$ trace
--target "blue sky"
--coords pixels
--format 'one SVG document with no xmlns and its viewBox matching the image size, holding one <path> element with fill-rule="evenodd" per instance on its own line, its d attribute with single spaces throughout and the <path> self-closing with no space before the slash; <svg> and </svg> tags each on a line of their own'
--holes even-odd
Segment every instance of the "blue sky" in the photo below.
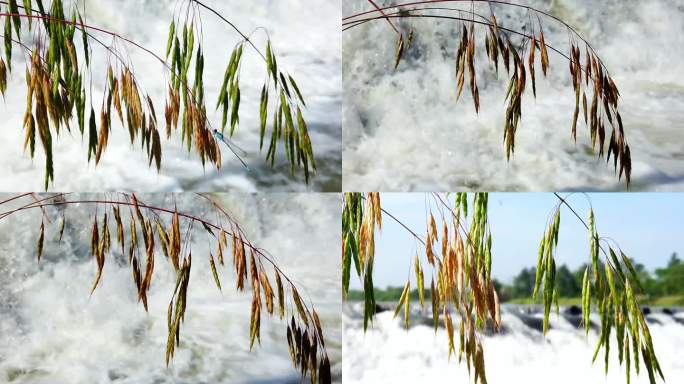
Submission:
<svg viewBox="0 0 684 384">
<path fill-rule="evenodd" d="M 595 212 L 597 229 L 600 236 L 613 238 L 631 258 L 651 271 L 665 265 L 674 251 L 684 256 L 684 194 L 636 193 L 597 193 L 593 194 L 575 194 L 569 197 L 568 201 L 583 219 L 587 219 L 590 200 Z M 552 193 L 491 193 L 489 199 L 489 217 L 493 240 L 493 277 L 508 283 L 523 268 L 535 265 L 538 246 L 548 217 L 558 201 Z M 385 216 L 383 220 L 383 231 L 376 234 L 376 255 L 374 281 L 378 287 L 403 285 L 409 273 L 409 264 L 419 245 L 408 232 Z M 558 265 L 566 264 L 572 269 L 588 261 L 588 232 L 567 207 L 561 211 L 561 226 L 556 260 Z M 383 207 L 422 237 L 426 231 L 426 202 L 429 195 L 420 193 L 406 194 L 382 193 L 381 198 Z M 357 276 L 352 276 L 351 286 L 356 289 L 360 286 Z M 439 215 L 431 198 L 433 212 L 438 221 Z M 447 200 L 453 207 L 453 194 Z"/>
</svg>

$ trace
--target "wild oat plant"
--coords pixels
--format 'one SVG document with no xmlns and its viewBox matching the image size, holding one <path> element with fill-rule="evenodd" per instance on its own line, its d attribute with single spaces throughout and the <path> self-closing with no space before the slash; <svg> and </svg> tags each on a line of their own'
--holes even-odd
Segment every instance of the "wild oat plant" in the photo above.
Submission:
<svg viewBox="0 0 684 384">
<path fill-rule="evenodd" d="M 500 306 L 498 296 L 491 278 L 492 252 L 492 235 L 488 218 L 488 193 L 474 193 L 470 199 L 466 193 L 456 193 L 453 206 L 449 205 L 443 196 L 437 193 L 429 194 L 427 199 L 439 213 L 440 226 L 431 210 L 427 217 L 427 232 L 423 238 L 381 207 L 380 195 L 376 193 L 346 193 L 344 201 L 342 224 L 343 233 L 342 265 L 343 296 L 347 296 L 353 263 L 357 274 L 363 282 L 364 298 L 364 331 L 368 328 L 375 314 L 376 306 L 374 296 L 373 271 L 376 229 L 381 230 L 383 215 L 399 224 L 424 247 L 424 255 L 416 254 L 409 269 L 408 279 L 394 313 L 395 317 L 403 312 L 405 327 L 409 327 L 411 282 L 410 275 L 414 273 L 421 306 L 425 306 L 424 290 L 426 285 L 424 265 L 430 269 L 431 304 L 435 333 L 442 317 L 447 334 L 448 356 L 457 355 L 460 363 L 464 357 L 469 371 L 473 369 L 474 382 L 487 383 L 480 332 L 488 325 L 496 331 L 501 328 Z M 543 333 L 547 334 L 552 306 L 559 313 L 555 258 L 554 253 L 557 246 L 561 220 L 561 209 L 565 208 L 586 227 L 590 241 L 589 257 L 591 261 L 584 274 L 582 290 L 582 306 L 583 322 L 588 336 L 590 325 L 590 316 L 593 306 L 600 316 L 599 339 L 593 357 L 594 362 L 603 348 L 606 374 L 609 367 L 611 333 L 617 340 L 617 352 L 620 364 L 625 366 L 626 382 L 630 382 L 632 366 L 638 375 L 642 363 L 651 383 L 656 383 L 656 375 L 665 380 L 655 353 L 648 325 L 640 308 L 637 295 L 642 291 L 639 279 L 631 260 L 611 238 L 598 236 L 593 209 L 589 210 L 587 220 L 582 219 L 574 208 L 560 195 L 556 194 L 558 202 L 551 213 L 539 247 L 534 299 L 540 298 L 544 308 Z M 458 330 L 455 329 L 452 314 L 460 318 Z"/>
<path fill-rule="evenodd" d="M 162 134 L 168 138 L 180 128 L 181 137 L 189 152 L 194 149 L 204 166 L 207 162 L 219 170 L 222 163 L 220 143 L 225 132 L 233 137 L 239 125 L 242 59 L 245 48 L 259 55 L 264 61 L 266 73 L 259 106 L 260 124 L 260 151 L 267 144 L 266 160 L 273 168 L 280 144 L 284 147 L 292 175 L 303 168 L 306 183 L 316 168 L 313 150 L 302 110 L 306 105 L 302 94 L 293 77 L 277 65 L 277 56 L 269 39 L 264 53 L 242 32 L 218 12 L 198 0 L 179 0 L 169 28 L 165 57 L 127 37 L 87 23 L 87 14 L 75 5 L 66 10 L 61 0 L 54 0 L 47 4 L 40 0 L 26 0 L 20 5 L 17 0 L 0 1 L 0 22 L 4 17 L 4 58 L 0 56 L 0 93 L 7 94 L 7 78 L 13 70 L 13 55 L 17 49 L 27 56 L 25 74 L 27 90 L 26 109 L 23 125 L 25 132 L 24 147 L 33 159 L 36 149 L 36 135 L 46 156 L 45 173 L 45 190 L 54 178 L 54 159 L 53 144 L 65 130 L 70 133 L 75 126 L 88 143 L 88 160 L 98 164 L 106 150 L 114 116 L 128 129 L 132 145 L 137 139 L 149 158 L 149 166 L 155 165 L 159 172 L 162 165 Z M 204 94 L 204 56 L 201 11 L 207 11 L 236 31 L 241 40 L 233 48 L 219 92 L 216 109 L 221 111 L 223 118 L 220 127 L 214 127 L 207 117 L 207 101 Z M 130 48 L 140 49 L 158 61 L 164 74 L 170 78 L 164 111 L 165 129 L 161 133 L 153 97 L 141 87 L 126 51 Z M 107 53 L 108 67 L 91 67 L 91 55 Z M 91 81 L 98 76 L 105 79 L 105 88 L 101 97 L 92 92 Z M 108 36 L 110 43 L 103 41 L 102 36 Z"/>
<path fill-rule="evenodd" d="M 522 116 L 522 96 L 531 88 L 533 97 L 537 97 L 536 82 L 539 65 L 544 78 L 550 72 L 549 50 L 567 59 L 575 98 L 575 107 L 572 113 L 571 135 L 576 142 L 578 121 L 582 119 L 588 128 L 593 148 L 600 158 L 606 157 L 608 162 L 613 157 L 614 168 L 620 179 L 624 176 L 628 188 L 631 181 L 631 152 L 626 140 L 622 119 L 619 110 L 620 93 L 607 68 L 594 48 L 571 26 L 557 17 L 532 7 L 511 2 L 484 0 L 430 0 L 403 2 L 399 1 L 389 6 L 380 6 L 372 0 L 368 0 L 370 10 L 353 14 L 342 19 L 343 31 L 347 31 L 370 22 L 386 22 L 397 38 L 395 59 L 392 65 L 395 71 L 400 66 L 406 52 L 413 43 L 414 31 L 408 27 L 401 30 L 396 26 L 398 20 L 449 20 L 461 25 L 460 38 L 457 45 L 455 68 L 456 91 L 459 99 L 467 82 L 477 114 L 481 110 L 476 65 L 489 65 L 498 76 L 500 64 L 509 78 L 505 101 L 507 105 L 503 133 L 503 142 L 508 162 L 515 151 L 515 138 Z M 549 23 L 554 23 L 567 30 L 569 51 L 565 52 L 555 47 L 545 39 L 544 26 Z M 522 8 L 527 14 L 525 25 L 505 25 L 496 20 L 497 7 L 504 8 Z M 489 62 L 481 63 L 475 61 L 476 52 L 483 44 Z M 476 28 L 485 29 L 485 37 L 481 42 L 476 39 Z M 611 134 L 606 145 L 608 130 Z M 446 45 L 442 40 L 434 42 Z"/>
<path fill-rule="evenodd" d="M 250 351 L 260 340 L 261 315 L 276 316 L 283 319 L 288 317 L 286 336 L 293 366 L 300 371 L 303 379 L 308 375 L 312 383 L 331 383 L 330 365 L 320 319 L 315 309 L 303 300 L 296 285 L 275 262 L 273 256 L 250 241 L 236 220 L 209 196 L 197 195 L 198 202 L 211 203 L 213 213 L 204 217 L 216 217 L 215 221 L 179 211 L 174 207 L 150 206 L 132 195 L 120 194 L 118 198 L 104 196 L 87 200 L 77 198 L 73 199 L 67 194 L 53 194 L 43 198 L 29 193 L 15 196 L 0 202 L 0 208 L 12 203 L 19 206 L 0 211 L 0 220 L 7 220 L 12 216 L 31 210 L 42 210 L 43 217 L 36 235 L 36 262 L 40 263 L 46 243 L 45 228 L 52 223 L 45 211 L 46 207 L 68 207 L 74 205 L 91 205 L 93 209 L 92 223 L 77 223 L 71 224 L 91 228 L 90 252 L 97 263 L 97 273 L 91 288 L 91 295 L 95 292 L 102 277 L 107 256 L 120 255 L 127 258 L 138 294 L 138 301 L 148 310 L 147 294 L 151 286 L 155 268 L 155 256 L 160 250 L 176 272 L 176 282 L 168 308 L 168 336 L 165 359 L 168 366 L 181 340 L 180 333 L 188 303 L 187 296 L 193 259 L 191 238 L 195 231 L 204 231 L 215 244 L 215 252 L 205 255 L 205 263 L 210 269 L 218 290 L 222 290 L 219 275 L 224 266 L 236 273 L 235 289 L 240 292 L 252 290 L 250 330 Z M 62 240 L 66 223 L 63 209 L 60 221 L 52 224 L 58 226 L 58 242 Z"/>
</svg>

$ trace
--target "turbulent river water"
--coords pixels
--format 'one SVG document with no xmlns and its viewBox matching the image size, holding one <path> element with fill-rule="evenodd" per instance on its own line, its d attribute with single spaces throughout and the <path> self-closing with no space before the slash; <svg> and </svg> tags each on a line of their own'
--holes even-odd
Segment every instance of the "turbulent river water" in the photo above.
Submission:
<svg viewBox="0 0 684 384">
<path fill-rule="evenodd" d="M 139 303 L 128 263 L 115 251 L 107 257 L 101 282 L 93 295 L 88 296 L 96 273 L 96 264 L 89 252 L 90 227 L 94 206 L 79 205 L 67 207 L 65 233 L 61 243 L 57 242 L 59 210 L 50 207 L 45 213 L 54 223 L 46 224 L 44 256 L 40 265 L 36 261 L 36 241 L 41 218 L 39 211 L 13 215 L 0 221 L 0 383 L 88 383 L 298 383 L 299 373 L 291 366 L 286 339 L 286 323 L 262 314 L 261 345 L 249 352 L 249 335 L 251 292 L 236 293 L 235 276 L 229 267 L 219 268 L 223 289 L 222 293 L 215 287 L 207 260 L 208 234 L 200 227 L 193 239 L 193 266 L 188 292 L 188 305 L 181 331 L 181 343 L 169 368 L 165 364 L 167 329 L 166 311 L 175 282 L 174 270 L 158 249 L 149 300 L 149 314 Z M 297 284 L 304 299 L 314 305 L 320 315 L 333 368 L 333 378 L 341 379 L 341 312 L 338 258 L 340 233 L 320 228 L 339 228 L 340 202 L 338 196 L 273 194 L 266 197 L 235 193 L 216 197 L 241 225 L 253 243 L 269 251 L 283 270 Z M 140 201 L 154 205 L 171 207 L 177 201 L 179 210 L 203 217 L 214 217 L 205 201 L 197 196 L 181 194 L 174 197 L 161 195 L 138 195 Z"/>
<path fill-rule="evenodd" d="M 341 190 L 341 57 L 339 21 L 341 16 L 339 0 L 238 1 L 206 0 L 206 4 L 213 7 L 254 39 L 255 44 L 263 51 L 266 45 L 266 32 L 270 36 L 279 59 L 279 66 L 294 76 L 306 99 L 308 108 L 305 113 L 318 166 L 318 175 L 308 187 L 302 175 L 291 179 L 285 153 L 280 154 L 275 170 L 265 163 L 265 152 L 259 152 L 259 96 L 265 77 L 266 65 L 252 49 L 246 49 L 241 75 L 242 93 L 240 115 L 241 125 L 233 140 L 247 152 L 246 160 L 252 170 L 248 173 L 225 147 L 223 153 L 223 167 L 219 172 L 210 167 L 204 168 L 194 151 L 189 154 L 182 143 L 179 131 L 168 140 L 162 139 L 163 160 L 161 173 L 149 168 L 146 155 L 137 144 L 132 146 L 127 132 L 116 119 L 112 119 L 113 129 L 107 150 L 99 166 L 87 165 L 87 134 L 84 141 L 76 129 L 72 135 L 62 135 L 55 144 L 55 181 L 50 190 L 87 192 L 98 190 L 175 191 L 182 190 L 205 191 L 242 190 L 246 191 Z M 22 123 L 25 109 L 26 91 L 24 75 L 24 55 L 15 47 L 14 71 L 8 82 L 8 92 L 1 105 L 3 136 L 0 147 L 0 191 L 43 190 L 44 157 L 40 148 L 34 161 L 24 152 Z M 86 0 L 87 23 L 119 33 L 163 56 L 174 8 L 185 1 L 172 0 Z M 205 91 L 210 122 L 217 127 L 221 122 L 221 114 L 213 110 L 231 52 L 239 37 L 229 26 L 207 11 L 201 10 L 205 56 Z M 155 110 L 163 113 L 168 77 L 163 72 L 163 66 L 148 54 L 134 47 L 118 45 L 133 64 L 133 69 L 143 88 L 156 101 Z M 94 106 L 99 107 L 109 57 L 104 49 L 92 43 Z M 105 35 L 92 32 L 107 43 L 112 40 Z M 67 10 L 74 0 L 65 2 Z"/>
<path fill-rule="evenodd" d="M 498 79 L 492 67 L 486 63 L 482 33 L 477 38 L 482 47 L 476 57 L 481 103 L 480 114 L 476 113 L 468 90 L 457 103 L 454 59 L 461 25 L 451 20 L 411 19 L 397 22 L 402 31 L 415 30 L 414 42 L 397 71 L 393 71 L 397 37 L 384 20 L 376 21 L 343 32 L 343 67 L 344 89 L 343 118 L 343 170 L 345 190 L 385 190 L 414 191 L 469 189 L 476 190 L 625 190 L 611 168 L 592 154 L 588 130 L 582 121 L 579 125 L 577 145 L 571 138 L 574 97 L 566 59 L 550 52 L 551 71 L 547 80 L 537 73 L 537 99 L 530 90 L 523 99 L 523 117 L 517 133 L 515 155 L 508 164 L 502 144 L 507 80 L 501 68 Z M 684 126 L 684 0 L 523 0 L 517 2 L 535 7 L 565 20 L 588 39 L 603 59 L 621 92 L 621 111 L 633 159 L 633 190 L 678 190 L 684 185 L 684 148 L 678 138 Z M 494 5 L 499 24 L 520 29 L 530 17 L 524 10 Z M 564 51 L 568 50 L 568 30 L 547 20 L 544 24 L 546 41 Z M 343 16 L 371 9 L 366 0 L 343 1 Z M 470 2 L 439 2 L 430 6 L 470 9 Z M 488 6 L 477 3 L 479 13 L 489 15 Z M 379 1 L 386 6 L 400 1 Z M 448 11 L 432 11 L 433 14 L 444 14 Z"/>
<path fill-rule="evenodd" d="M 502 309 L 502 329 L 500 333 L 487 335 L 482 338 L 488 382 L 493 384 L 504 383 L 516 383 L 539 384 L 551 382 L 560 384 L 593 383 L 621 384 L 626 381 L 624 367 L 619 366 L 616 350 L 617 341 L 613 338 L 609 372 L 605 374 L 602 351 L 594 366 L 591 360 L 598 337 L 596 330 L 592 329 L 587 338 L 580 322 L 582 316 L 574 316 L 561 309 L 561 316 L 552 315 L 550 321 L 551 327 L 545 338 L 541 333 L 542 315 L 535 307 L 504 305 Z M 435 334 L 431 319 L 427 315 L 429 309 L 422 311 L 417 306 L 411 309 L 412 325 L 407 332 L 403 326 L 403 319 L 393 319 L 393 305 L 389 303 L 382 304 L 391 310 L 378 314 L 370 331 L 363 333 L 363 303 L 352 303 L 344 306 L 343 319 L 343 372 L 345 383 L 365 383 L 470 382 L 465 362 L 459 366 L 457 357 L 448 360 L 447 331 L 441 326 Z M 684 364 L 679 356 L 684 338 L 684 309 L 670 309 L 670 313 L 654 308 L 647 317 L 657 355 L 667 382 L 678 382 L 684 373 Z M 648 383 L 648 376 L 644 371 L 637 377 L 632 368 L 632 383 Z M 596 324 L 599 315 L 594 314 L 591 321 Z"/>
</svg>

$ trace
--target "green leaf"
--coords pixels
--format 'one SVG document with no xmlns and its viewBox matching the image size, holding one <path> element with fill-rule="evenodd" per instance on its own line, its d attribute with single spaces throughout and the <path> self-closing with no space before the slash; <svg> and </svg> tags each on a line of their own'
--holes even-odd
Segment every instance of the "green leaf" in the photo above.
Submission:
<svg viewBox="0 0 684 384">
<path fill-rule="evenodd" d="M 620 280 L 621 281 L 625 281 L 625 278 L 620 262 L 617 257 L 613 249 L 609 247 L 609 252 L 611 259 L 612 262 L 616 272 Z"/>
<path fill-rule="evenodd" d="M 232 102 L 231 115 L 231 126 L 230 135 L 233 136 L 235 129 L 239 123 L 239 117 L 240 95 L 240 91 L 239 86 L 235 86 L 231 95 Z"/>
<path fill-rule="evenodd" d="M 277 62 L 276 58 L 273 53 L 272 46 L 270 40 L 267 43 L 266 55 L 267 63 L 267 67 L 271 74 L 273 78 L 276 85 L 278 84 L 278 77 Z"/>
<path fill-rule="evenodd" d="M 216 236 L 213 230 L 207 223 L 203 222 L 202 223 L 203 227 L 212 237 L 216 238 Z"/>
<path fill-rule="evenodd" d="M 315 159 L 311 142 L 308 132 L 307 125 L 303 117 L 301 109 L 297 105 L 297 121 L 300 132 L 301 140 L 301 146 L 305 153 L 307 157 L 311 162 L 314 171 L 317 169 Z"/>
<path fill-rule="evenodd" d="M 608 372 L 609 367 L 610 345 L 610 338 L 612 327 L 612 321 L 610 317 L 606 322 L 606 330 L 604 355 L 605 371 L 606 375 Z M 607 312 L 606 317 L 610 316 Z"/>
<path fill-rule="evenodd" d="M 220 281 L 216 267 L 214 259 L 212 254 L 210 252 L 209 256 L 209 260 L 212 273 L 215 283 L 220 291 L 221 291 L 221 285 Z"/>
<path fill-rule="evenodd" d="M 54 179 L 53 157 L 51 132 L 47 126 L 44 127 L 39 125 L 38 128 L 39 134 L 43 147 L 45 151 L 46 159 L 45 186 L 45 190 L 47 191 L 50 181 Z"/>
<path fill-rule="evenodd" d="M 281 85 L 285 91 L 285 92 L 287 95 L 288 99 L 291 99 L 291 94 L 288 86 L 284 76 L 281 71 L 280 75 Z"/>
<path fill-rule="evenodd" d="M 625 353 L 625 359 L 626 379 L 626 384 L 630 384 L 631 367 L 631 363 L 629 343 L 629 337 L 625 338 L 625 347 L 624 345 Z"/>
<path fill-rule="evenodd" d="M 29 26 L 29 31 L 31 28 L 32 20 L 30 16 L 32 15 L 32 4 L 31 0 L 23 0 L 24 10 L 25 14 L 30 17 L 28 18 Z"/>
<path fill-rule="evenodd" d="M 364 293 L 365 297 L 364 310 L 364 331 L 366 331 L 369 323 L 372 319 L 375 314 L 375 310 L 376 304 L 374 294 L 374 286 L 372 276 L 373 263 L 368 263 L 366 271 L 364 275 Z"/>
<path fill-rule="evenodd" d="M 260 150 L 263 150 L 263 145 L 266 127 L 268 115 L 268 89 L 265 83 L 261 91 L 260 106 Z"/>
<path fill-rule="evenodd" d="M 408 287 L 408 288 L 405 300 L 404 301 L 404 321 L 405 327 L 408 331 L 409 324 L 409 320 L 410 298 L 410 281 Z"/>
<path fill-rule="evenodd" d="M 44 221 L 41 222 L 41 223 L 38 241 L 37 246 L 38 262 L 40 262 L 43 254 L 44 242 Z"/>
<path fill-rule="evenodd" d="M 415 258 L 414 263 L 417 286 L 419 297 L 419 301 L 422 307 L 424 304 L 424 277 L 420 262 L 418 255 L 416 255 Z"/>
<path fill-rule="evenodd" d="M 401 295 L 399 300 L 395 309 L 394 316 L 392 317 L 396 318 L 402 309 L 404 305 L 404 301 L 407 300 L 410 288 L 410 281 L 407 281 Z"/>
<path fill-rule="evenodd" d="M 288 74 L 288 76 L 290 83 L 302 104 L 306 107 L 306 104 L 298 86 L 292 76 Z"/>
<path fill-rule="evenodd" d="M 586 335 L 588 335 L 590 329 L 591 299 L 591 284 L 589 280 L 589 266 L 585 270 L 583 280 L 582 298 L 583 308 L 583 320 L 585 328 Z"/>
<path fill-rule="evenodd" d="M 431 298 L 432 304 L 433 324 L 435 333 L 437 332 L 439 324 L 439 297 L 434 284 L 434 278 L 431 281 Z"/>
<path fill-rule="evenodd" d="M 5 17 L 4 39 L 5 53 L 7 65 L 10 73 L 12 69 L 12 49 L 11 26 L 11 20 L 9 17 Z"/>
<path fill-rule="evenodd" d="M 18 6 L 16 0 L 9 0 L 8 5 L 9 9 L 9 13 L 13 14 L 12 18 L 17 38 L 20 42 L 21 38 L 20 34 L 21 24 L 21 19 L 19 15 L 19 11 Z"/>
<path fill-rule="evenodd" d="M 266 59 L 267 69 L 269 73 L 269 77 L 271 75 L 273 66 L 273 62 L 271 48 L 271 46 L 270 39 L 267 43 L 266 52 Z"/>
<path fill-rule="evenodd" d="M 395 63 L 394 68 L 395 72 L 401 60 L 404 52 L 404 41 L 403 34 L 401 34 L 399 39 L 397 43 L 395 58 Z"/>
<path fill-rule="evenodd" d="M 83 18 L 82 20 L 80 13 L 79 15 L 79 21 L 82 27 L 82 40 L 85 59 L 86 61 L 86 65 L 89 66 L 90 62 L 89 54 L 88 38 L 87 31 L 84 25 Z"/>
<path fill-rule="evenodd" d="M 285 94 L 281 89 L 281 103 L 283 111 L 284 116 L 286 121 L 286 127 L 287 129 L 291 129 L 295 126 L 294 125 L 292 114 L 289 105 L 286 100 Z"/>
<path fill-rule="evenodd" d="M 151 131 L 152 138 L 151 136 L 152 142 L 152 148 L 149 153 L 149 166 L 151 166 L 153 160 L 155 161 L 155 165 L 158 172 L 160 171 L 161 167 L 161 159 L 162 155 L 161 150 L 161 145 L 159 131 L 155 128 Z"/>
<path fill-rule="evenodd" d="M 39 11 L 42 17 L 46 15 L 45 10 L 43 5 L 42 0 L 37 0 L 37 3 Z"/>
<path fill-rule="evenodd" d="M 342 263 L 342 280 L 343 294 L 343 298 L 346 299 L 348 294 L 351 275 L 350 273 L 351 265 L 351 245 L 350 234 L 346 233 L 344 237 L 345 245 L 345 251 L 342 256 L 343 256 Z"/>
<path fill-rule="evenodd" d="M 533 293 L 533 298 L 535 302 L 537 300 L 538 292 L 541 285 L 542 277 L 544 273 L 545 268 L 544 264 L 545 258 L 544 259 L 545 249 L 545 237 L 540 242 L 538 253 L 538 260 L 537 264 L 535 281 L 535 285 Z"/>
<path fill-rule="evenodd" d="M 309 320 L 306 314 L 306 311 L 302 302 L 299 294 L 296 289 L 293 289 L 292 292 L 293 298 L 301 319 L 308 327 L 309 321 Z"/>
<path fill-rule="evenodd" d="M 619 306 L 615 308 L 616 316 L 616 323 L 615 321 L 616 329 L 616 336 L 618 343 L 618 359 L 620 364 L 622 364 L 624 359 L 624 352 L 625 330 L 625 322 L 623 318 L 624 314 L 622 310 L 623 306 L 619 304 Z"/>
<path fill-rule="evenodd" d="M 358 252 L 358 243 L 355 239 L 357 238 L 355 237 L 354 237 L 350 239 L 351 250 L 352 260 L 354 261 L 354 265 L 357 273 L 357 275 L 361 275 L 361 267 Z"/>
<path fill-rule="evenodd" d="M 166 54 L 167 59 L 171 51 L 174 40 L 175 34 L 175 20 L 173 20 L 171 24 L 170 23 L 168 38 L 166 53 Z"/>
<path fill-rule="evenodd" d="M 625 265 L 629 271 L 633 282 L 636 284 L 637 288 L 639 291 L 643 291 L 637 272 L 634 267 L 629 257 L 621 251 L 621 257 Z"/>
<path fill-rule="evenodd" d="M 554 244 L 557 248 L 558 240 L 558 236 L 560 224 L 560 218 L 561 220 L 560 213 L 560 209 L 558 209 L 554 218 L 553 230 L 554 236 Z"/>
<path fill-rule="evenodd" d="M 463 209 L 464 214 L 464 218 L 468 216 L 468 208 L 467 197 L 467 193 L 462 193 L 461 196 L 461 205 Z"/>
<path fill-rule="evenodd" d="M 605 268 L 605 273 L 609 288 L 610 296 L 612 298 L 615 305 L 617 308 L 618 302 L 617 293 L 614 278 L 613 271 L 610 265 L 606 265 Z"/>
<path fill-rule="evenodd" d="M 180 80 L 182 76 L 182 72 L 183 70 L 181 60 L 181 48 L 180 41 L 178 37 L 176 37 L 173 52 L 172 63 L 173 61 L 172 72 L 172 76 L 174 84 L 174 89 L 178 90 L 180 86 Z"/>
<path fill-rule="evenodd" d="M 76 106 L 77 108 L 78 120 L 79 128 L 81 135 L 83 135 L 85 127 L 85 90 L 81 90 L 81 96 L 78 101 Z"/>
<path fill-rule="evenodd" d="M 184 68 L 186 73 L 190 65 L 194 51 L 194 24 L 193 22 L 188 30 L 188 41 L 187 52 L 186 52 Z"/>
<path fill-rule="evenodd" d="M 97 132 L 95 112 L 93 107 L 91 107 L 91 110 L 89 122 L 89 141 L 88 158 L 89 163 L 91 161 L 91 156 L 97 152 Z"/>
</svg>

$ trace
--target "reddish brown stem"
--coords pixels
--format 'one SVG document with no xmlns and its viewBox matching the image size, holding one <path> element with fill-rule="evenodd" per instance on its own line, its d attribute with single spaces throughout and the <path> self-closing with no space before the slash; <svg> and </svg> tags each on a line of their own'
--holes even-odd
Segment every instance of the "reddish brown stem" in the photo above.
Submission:
<svg viewBox="0 0 684 384">
<path fill-rule="evenodd" d="M 387 22 L 394 31 L 399 35 L 401 35 L 401 34 L 394 24 L 391 22 L 389 18 L 386 18 L 386 16 L 383 10 L 372 0 L 368 0 L 368 1 L 383 17 L 384 15 Z"/>
<path fill-rule="evenodd" d="M 127 38 L 115 32 L 113 32 L 94 26 L 68 20 L 61 19 L 43 15 L 31 15 L 16 13 L 0 13 L 0 16 L 11 17 L 19 17 L 33 19 L 43 20 L 81 27 L 83 29 L 89 29 L 110 35 L 110 36 L 118 38 L 150 54 L 163 64 L 166 62 L 154 52 L 130 39 Z"/>
<path fill-rule="evenodd" d="M 362 12 L 345 17 L 341 20 L 345 21 L 377 12 L 383 12 L 389 9 L 398 9 L 402 7 L 406 7 L 418 5 L 441 3 L 456 3 L 472 2 L 496 4 L 521 8 L 537 13 L 554 20 L 558 22 L 564 26 L 585 43 L 588 48 L 596 55 L 597 59 L 607 72 L 607 69 L 594 49 L 588 41 L 584 38 L 570 25 L 558 17 L 551 14 L 526 5 L 512 3 L 499 0 L 422 0 L 420 1 L 413 1 L 395 4 L 390 6 L 383 7 L 375 10 L 367 11 Z M 468 12 L 470 11 L 463 10 L 463 12 Z M 469 22 L 473 20 L 465 20 Z"/>
<path fill-rule="evenodd" d="M 76 204 L 115 205 L 133 207 L 137 206 L 132 202 L 101 199 L 87 199 L 45 203 L 45 201 L 64 195 L 63 194 L 52 196 L 15 209 L 0 213 L 0 220 L 4 219 L 12 214 L 30 209 L 43 208 L 51 206 L 60 206 Z M 137 207 L 152 211 L 173 214 L 177 213 L 179 216 L 189 220 L 198 222 L 216 230 L 224 230 L 220 226 L 193 215 L 164 208 L 145 204 L 138 201 Z M 259 259 L 265 259 L 287 282 L 293 289 L 298 291 L 294 283 L 282 270 L 266 252 L 252 244 L 249 240 L 243 238 L 245 244 L 256 253 Z M 310 318 L 314 318 L 306 302 L 302 300 L 302 304 Z M 239 229 L 239 224 L 229 217 L 227 218 L 235 225 L 239 232 L 243 232 Z M 11 201 L 32 194 L 26 194 L 8 200 Z M 234 233 L 226 231 L 231 236 Z"/>
<path fill-rule="evenodd" d="M 452 20 L 472 23 L 485 26 L 490 26 L 494 25 L 488 22 L 478 21 L 461 17 L 436 15 L 408 14 L 398 12 L 393 14 L 388 14 L 385 16 L 377 16 L 359 19 L 352 21 L 343 22 L 343 31 L 357 26 L 370 21 L 374 21 L 386 18 L 428 18 Z M 511 29 L 500 26 L 497 29 L 507 32 L 515 34 L 525 38 L 531 39 L 534 37 L 524 33 Z M 548 44 L 545 44 L 546 47 L 560 55 L 566 59 L 571 61 L 571 58 L 558 49 Z M 585 71 L 585 67 L 578 63 L 580 70 Z M 593 80 L 593 75 L 591 77 Z"/>
</svg>

